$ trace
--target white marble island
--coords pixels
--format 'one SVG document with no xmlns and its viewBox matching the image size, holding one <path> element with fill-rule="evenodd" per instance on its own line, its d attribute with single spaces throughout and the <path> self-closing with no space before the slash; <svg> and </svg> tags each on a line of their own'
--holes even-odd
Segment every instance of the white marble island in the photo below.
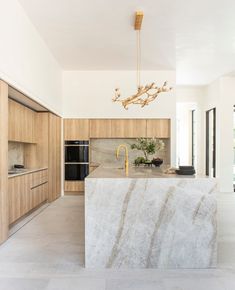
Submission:
<svg viewBox="0 0 235 290">
<path fill-rule="evenodd" d="M 86 178 L 85 185 L 85 263 L 86 267 L 101 268 L 205 268 L 216 267 L 217 246 L 216 235 L 216 179 L 201 177 L 170 175 L 165 175 L 155 168 L 131 168 L 128 178 L 125 175 L 124 170 L 101 166 Z"/>
</svg>

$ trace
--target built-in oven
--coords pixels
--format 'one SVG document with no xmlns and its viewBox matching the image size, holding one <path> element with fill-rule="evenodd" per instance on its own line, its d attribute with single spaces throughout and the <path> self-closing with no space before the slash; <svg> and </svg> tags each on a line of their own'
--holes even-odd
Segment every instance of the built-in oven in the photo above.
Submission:
<svg viewBox="0 0 235 290">
<path fill-rule="evenodd" d="M 65 180 L 77 180 L 81 181 L 85 179 L 85 178 L 89 173 L 89 141 L 77 140 L 73 140 L 75 141 L 65 141 L 65 147 L 64 145 L 65 151 Z"/>
</svg>

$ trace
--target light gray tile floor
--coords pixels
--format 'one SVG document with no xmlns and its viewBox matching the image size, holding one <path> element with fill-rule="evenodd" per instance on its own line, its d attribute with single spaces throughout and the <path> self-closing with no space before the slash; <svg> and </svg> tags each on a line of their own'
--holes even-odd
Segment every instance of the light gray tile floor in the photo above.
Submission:
<svg viewBox="0 0 235 290">
<path fill-rule="evenodd" d="M 235 194 L 218 194 L 218 229 L 219 233 L 218 254 L 218 268 L 203 270 L 169 270 L 165 271 L 152 269 L 140 270 L 84 269 L 84 202 L 83 197 L 70 196 L 60 198 L 42 211 L 23 227 L 9 238 L 7 242 L 0 246 L 0 290 L 75 290 L 181 290 L 235 290 Z"/>
</svg>

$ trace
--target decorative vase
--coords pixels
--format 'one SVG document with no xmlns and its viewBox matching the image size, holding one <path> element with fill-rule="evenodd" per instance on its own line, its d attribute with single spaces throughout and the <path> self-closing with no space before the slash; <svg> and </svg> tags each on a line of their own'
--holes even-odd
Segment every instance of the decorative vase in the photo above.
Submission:
<svg viewBox="0 0 235 290">
<path fill-rule="evenodd" d="M 159 158 L 153 158 L 152 160 L 152 164 L 153 164 L 157 167 L 161 167 L 159 166 L 163 163 L 163 159 Z"/>
</svg>

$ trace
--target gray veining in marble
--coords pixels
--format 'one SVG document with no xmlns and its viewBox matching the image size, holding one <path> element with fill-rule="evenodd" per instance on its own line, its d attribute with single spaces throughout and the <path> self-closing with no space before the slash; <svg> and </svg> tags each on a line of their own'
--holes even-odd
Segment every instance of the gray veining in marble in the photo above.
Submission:
<svg viewBox="0 0 235 290">
<path fill-rule="evenodd" d="M 215 195 L 216 187 L 216 180 L 208 178 L 166 178 L 162 177 L 156 178 L 91 178 L 86 178 L 85 191 L 85 239 L 86 267 L 109 268 L 206 268 L 216 267 L 217 248 L 216 199 Z"/>
<path fill-rule="evenodd" d="M 139 156 L 143 156 L 143 152 L 136 150 L 132 150 L 130 147 L 131 144 L 136 143 L 136 139 L 91 139 L 90 146 L 90 161 L 93 163 L 103 164 L 106 163 L 112 163 L 116 162 L 116 164 L 120 164 L 122 161 L 122 156 L 124 159 L 124 151 L 120 151 L 120 161 L 116 161 L 115 158 L 115 151 L 117 147 L 121 144 L 126 144 L 129 150 L 129 161 L 131 165 L 133 163 L 135 158 Z M 163 151 L 156 152 L 153 156 L 150 156 L 150 158 L 156 157 L 160 157 L 164 160 L 164 164 L 170 164 L 170 139 L 161 139 L 165 142 L 165 147 Z"/>
<path fill-rule="evenodd" d="M 217 194 L 218 208 L 218 269 L 178 269 L 172 270 L 150 269 L 84 269 L 84 211 L 83 196 L 66 196 L 58 199 L 17 232 L 5 243 L 0 246 L 0 289 L 5 290 L 36 290 L 72 290 L 76 289 L 89 290 L 178 290 L 235 290 L 235 198 L 234 193 Z"/>
</svg>

